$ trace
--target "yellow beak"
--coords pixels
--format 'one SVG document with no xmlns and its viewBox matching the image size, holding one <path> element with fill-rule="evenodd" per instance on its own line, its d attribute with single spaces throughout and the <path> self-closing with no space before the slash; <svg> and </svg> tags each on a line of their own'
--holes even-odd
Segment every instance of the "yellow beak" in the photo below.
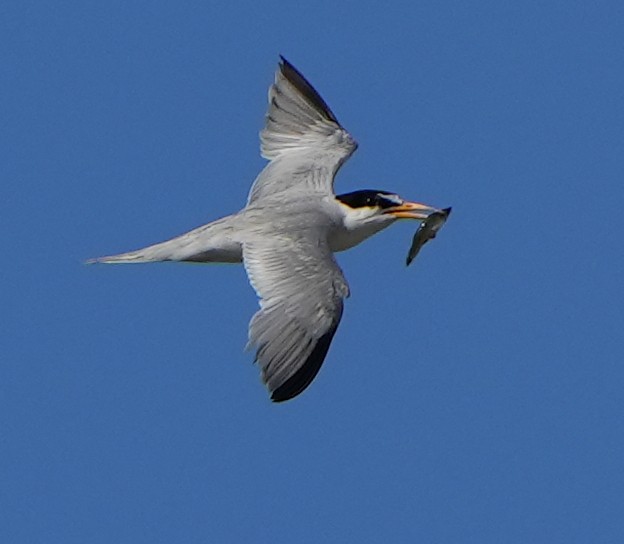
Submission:
<svg viewBox="0 0 624 544">
<path fill-rule="evenodd" d="M 424 204 L 412 202 L 405 202 L 398 206 L 385 210 L 384 213 L 390 214 L 397 218 L 401 218 L 421 220 L 421 221 L 427 218 L 431 214 L 440 211 L 436 208 Z"/>
</svg>

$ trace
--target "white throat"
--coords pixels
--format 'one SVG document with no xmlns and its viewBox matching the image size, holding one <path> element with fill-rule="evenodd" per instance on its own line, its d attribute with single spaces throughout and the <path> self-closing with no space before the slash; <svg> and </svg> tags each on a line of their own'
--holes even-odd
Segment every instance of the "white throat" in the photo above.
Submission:
<svg viewBox="0 0 624 544">
<path fill-rule="evenodd" d="M 359 244 L 368 238 L 392 224 L 396 219 L 389 215 L 381 215 L 371 208 L 358 208 L 354 209 L 340 203 L 338 204 L 341 211 L 342 219 L 330 233 L 329 238 L 330 249 L 334 252 L 344 251 L 351 248 Z"/>
</svg>

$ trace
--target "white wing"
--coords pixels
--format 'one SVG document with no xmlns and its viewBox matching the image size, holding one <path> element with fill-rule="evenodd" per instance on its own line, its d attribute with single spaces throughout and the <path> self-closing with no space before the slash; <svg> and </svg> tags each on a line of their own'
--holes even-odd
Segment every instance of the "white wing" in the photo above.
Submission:
<svg viewBox="0 0 624 544">
<path fill-rule="evenodd" d="M 260 198 L 295 188 L 300 190 L 331 193 L 335 174 L 339 168 L 357 148 L 357 143 L 341 125 L 323 99 L 307 80 L 282 56 L 273 84 L 269 90 L 269 106 L 266 118 L 266 124 L 260 135 L 262 155 L 271 161 L 260 174 L 252 186 L 248 201 L 249 205 Z"/>
<path fill-rule="evenodd" d="M 348 285 L 324 238 L 307 230 L 306 235 L 277 235 L 251 243 L 245 243 L 243 249 L 244 264 L 251 283 L 260 298 L 260 309 L 253 317 L 249 326 L 249 347 L 256 347 L 256 361 L 261 366 L 263 380 L 271 392 L 271 399 L 277 402 L 290 399 L 302 392 L 312 381 L 320 369 L 340 320 L 343 309 L 343 300 L 349 293 Z"/>
</svg>

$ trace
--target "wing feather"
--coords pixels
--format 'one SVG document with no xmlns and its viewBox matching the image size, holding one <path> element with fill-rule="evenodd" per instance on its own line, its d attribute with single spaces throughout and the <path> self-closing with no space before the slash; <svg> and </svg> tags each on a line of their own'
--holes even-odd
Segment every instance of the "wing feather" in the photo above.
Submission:
<svg viewBox="0 0 624 544">
<path fill-rule="evenodd" d="M 265 126 L 260 135 L 261 154 L 271 161 L 254 182 L 249 195 L 248 203 L 252 203 L 261 198 L 292 189 L 329 193 L 333 192 L 333 180 L 337 171 L 357 148 L 357 143 L 342 126 L 320 95 L 296 68 L 282 57 L 274 80 L 269 90 L 269 107 L 267 112 Z"/>
<path fill-rule="evenodd" d="M 244 264 L 251 283 L 260 298 L 260 309 L 253 317 L 249 326 L 249 346 L 256 348 L 256 361 L 260 366 L 263 380 L 276 402 L 287 400 L 299 394 L 309 385 L 319 371 L 342 316 L 343 300 L 348 294 L 348 285 L 327 244 L 318 237 L 292 235 L 260 239 L 256 242 L 245 243 L 243 249 Z"/>
</svg>

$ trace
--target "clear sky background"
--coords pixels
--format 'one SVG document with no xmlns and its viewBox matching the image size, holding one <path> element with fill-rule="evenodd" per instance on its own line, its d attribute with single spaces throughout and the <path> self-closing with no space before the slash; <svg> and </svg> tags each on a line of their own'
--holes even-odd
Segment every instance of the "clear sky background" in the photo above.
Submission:
<svg viewBox="0 0 624 544">
<path fill-rule="evenodd" d="M 624 11 L 622 2 L 443 1 L 375 2 L 4 2 L 0 10 L 0 175 L 0 233 L 3 258 L 0 306 L 0 541 L 8 543 L 237 543 L 241 542 L 624 543 L 624 337 L 623 333 Z M 281 52 L 311 80 L 361 146 L 338 176 L 337 191 L 379 187 L 455 211 L 442 232 L 407 269 L 404 261 L 416 223 L 398 224 L 338 258 L 352 289 L 338 333 L 318 378 L 302 396 L 282 405 L 272 405 L 243 344 L 257 301 L 241 267 L 168 264 L 117 267 L 82 265 L 83 260 L 157 242 L 239 209 L 264 162 L 257 150 L 267 91 Z"/>
</svg>

